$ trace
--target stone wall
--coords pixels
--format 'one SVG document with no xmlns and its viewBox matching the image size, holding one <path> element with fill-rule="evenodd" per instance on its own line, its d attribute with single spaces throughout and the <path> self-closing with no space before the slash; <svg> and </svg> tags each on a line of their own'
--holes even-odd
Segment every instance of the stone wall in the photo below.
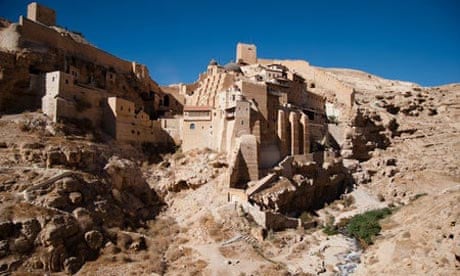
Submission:
<svg viewBox="0 0 460 276">
<path fill-rule="evenodd" d="M 108 53 L 93 46 L 75 41 L 70 35 L 62 34 L 53 29 L 28 19 L 21 16 L 20 19 L 20 44 L 23 46 L 38 44 L 44 46 L 61 49 L 67 52 L 68 54 L 78 56 L 94 63 L 106 66 L 107 67 L 112 67 L 117 71 L 126 73 L 132 71 L 132 66 L 131 62 L 120 59 Z"/>
<path fill-rule="evenodd" d="M 306 79 L 307 83 L 314 84 L 314 87 L 318 88 L 322 88 L 326 90 L 331 91 L 335 96 L 338 102 L 345 105 L 345 106 L 352 107 L 354 102 L 354 89 L 340 81 L 331 74 L 320 69 L 312 66 L 307 62 L 302 60 L 280 60 L 262 59 L 258 59 L 258 62 L 266 65 L 276 63 L 281 64 L 289 68 L 295 72 L 299 74 Z M 310 84 L 309 89 L 315 90 Z"/>
<path fill-rule="evenodd" d="M 245 188 L 249 181 L 254 181 L 259 179 L 258 152 L 258 147 L 255 135 L 243 135 L 239 137 L 238 136 L 235 147 L 231 155 L 229 167 L 228 172 L 229 172 L 228 181 L 230 188 Z"/>
<path fill-rule="evenodd" d="M 161 127 L 160 121 L 152 121 L 146 113 L 142 111 L 136 111 L 134 103 L 117 97 L 109 97 L 107 100 L 107 107 L 105 110 L 104 122 L 103 127 L 110 133 L 111 133 L 116 140 L 126 142 L 128 142 L 162 144 L 170 144 L 171 140 L 167 132 L 164 131 Z"/>
<path fill-rule="evenodd" d="M 102 126 L 103 108 L 104 101 L 109 95 L 104 91 L 76 85 L 74 83 L 74 77 L 68 74 L 57 71 L 46 74 L 46 94 L 42 99 L 42 109 L 44 113 L 50 117 L 53 121 L 57 122 L 65 120 L 86 120 L 91 122 L 93 127 L 98 127 Z"/>
<path fill-rule="evenodd" d="M 236 62 L 240 62 L 249 64 L 253 64 L 257 63 L 257 50 L 256 45 L 250 44 L 238 43 L 237 45 L 236 58 Z"/>
<path fill-rule="evenodd" d="M 212 120 L 200 121 L 192 121 L 184 120 L 183 125 L 183 134 L 182 151 L 188 151 L 197 148 L 197 149 L 202 148 L 200 149 L 206 148 L 213 149 L 214 147 L 213 138 L 214 140 L 212 125 Z"/>
<path fill-rule="evenodd" d="M 56 15 L 55 11 L 51 9 L 41 5 L 35 2 L 31 2 L 27 7 L 27 18 L 34 21 L 50 26 L 52 26 L 56 25 Z"/>
</svg>

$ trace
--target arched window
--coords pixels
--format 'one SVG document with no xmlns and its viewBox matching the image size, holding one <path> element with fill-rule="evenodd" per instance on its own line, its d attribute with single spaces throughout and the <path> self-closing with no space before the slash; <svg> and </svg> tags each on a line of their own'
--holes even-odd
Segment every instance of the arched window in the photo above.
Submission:
<svg viewBox="0 0 460 276">
<path fill-rule="evenodd" d="M 190 124 L 190 129 L 195 129 L 195 124 L 193 123 Z"/>
</svg>

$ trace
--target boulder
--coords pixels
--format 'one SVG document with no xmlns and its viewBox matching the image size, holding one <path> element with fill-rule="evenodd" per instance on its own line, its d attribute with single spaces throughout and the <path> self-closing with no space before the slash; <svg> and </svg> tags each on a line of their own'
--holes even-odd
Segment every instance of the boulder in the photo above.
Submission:
<svg viewBox="0 0 460 276">
<path fill-rule="evenodd" d="M 83 200 L 83 197 L 81 193 L 79 192 L 71 192 L 68 197 L 69 197 L 70 202 L 75 205 L 76 205 L 80 204 Z"/>
<path fill-rule="evenodd" d="M 97 250 L 101 248 L 103 243 L 103 235 L 98 231 L 95 230 L 87 232 L 84 234 L 85 240 L 90 248 L 94 250 Z"/>
<path fill-rule="evenodd" d="M 15 239 L 11 242 L 9 247 L 11 252 L 23 254 L 29 252 L 33 247 L 33 243 L 23 236 L 21 236 Z"/>
<path fill-rule="evenodd" d="M 41 226 L 38 220 L 34 218 L 27 220 L 22 222 L 22 224 L 21 233 L 30 241 L 34 241 L 41 229 Z"/>
<path fill-rule="evenodd" d="M 70 193 L 73 192 L 78 192 L 82 189 L 82 185 L 80 181 L 77 179 L 73 177 L 66 177 L 57 181 L 56 184 L 59 190 Z"/>
<path fill-rule="evenodd" d="M 69 257 L 71 258 L 66 258 L 63 263 L 63 267 L 64 271 L 68 274 L 74 274 L 80 269 L 81 265 L 80 261 L 75 257 Z"/>
<path fill-rule="evenodd" d="M 63 216 L 59 216 L 53 218 L 51 222 L 46 225 L 44 229 L 40 233 L 40 238 L 41 244 L 47 246 L 51 245 L 56 246 L 63 243 L 65 239 L 74 235 L 78 234 L 79 230 L 78 223 L 71 217 Z"/>
</svg>

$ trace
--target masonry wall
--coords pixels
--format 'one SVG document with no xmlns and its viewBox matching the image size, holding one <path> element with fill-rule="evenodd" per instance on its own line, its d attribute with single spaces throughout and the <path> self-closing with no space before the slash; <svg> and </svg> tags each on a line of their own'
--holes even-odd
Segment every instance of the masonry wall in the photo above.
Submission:
<svg viewBox="0 0 460 276">
<path fill-rule="evenodd" d="M 60 72 L 53 72 L 46 75 L 46 94 L 42 99 L 42 108 L 44 113 L 51 117 L 54 121 L 67 120 L 83 120 L 90 121 L 93 127 L 99 127 L 102 125 L 103 111 L 103 104 L 108 95 L 105 91 L 100 91 L 85 87 L 74 85 L 74 80 L 71 75 Z"/>
<path fill-rule="evenodd" d="M 237 138 L 237 142 L 235 146 L 231 155 L 230 161 L 229 172 L 229 184 L 230 188 L 245 188 L 249 181 L 254 181 L 259 179 L 258 152 L 258 147 L 256 139 L 254 135 L 243 135 Z"/>
<path fill-rule="evenodd" d="M 214 139 L 212 125 L 212 120 L 204 121 L 190 121 L 184 120 L 183 125 L 183 136 L 182 151 L 188 151 L 192 149 L 199 148 L 207 148 L 214 149 L 214 145 L 213 140 Z"/>
<path fill-rule="evenodd" d="M 243 62 L 249 64 L 253 64 L 257 63 L 257 50 L 256 45 L 250 44 L 238 43 L 237 45 L 236 62 Z"/>
<path fill-rule="evenodd" d="M 332 75 L 317 68 L 311 66 L 308 62 L 300 60 L 280 60 L 258 59 L 259 63 L 267 65 L 269 64 L 278 63 L 283 65 L 289 68 L 299 74 L 303 77 L 309 82 L 313 81 L 316 87 L 323 88 L 330 91 L 334 93 L 336 97 L 338 102 L 350 107 L 354 104 L 354 89 L 340 81 Z"/>
<path fill-rule="evenodd" d="M 20 31 L 21 35 L 20 39 L 20 43 L 26 45 L 31 42 L 45 45 L 49 47 L 61 49 L 68 52 L 73 55 L 77 56 L 97 64 L 115 68 L 119 72 L 132 72 L 132 66 L 131 62 L 125 61 L 103 51 L 90 45 L 77 42 L 70 37 L 69 35 L 61 34 L 53 29 L 40 24 L 21 16 L 20 19 Z"/>
<path fill-rule="evenodd" d="M 27 18 L 31 20 L 39 22 L 46 25 L 52 26 L 56 25 L 56 15 L 55 11 L 51 9 L 41 5 L 35 2 L 31 3 L 27 6 Z"/>
</svg>

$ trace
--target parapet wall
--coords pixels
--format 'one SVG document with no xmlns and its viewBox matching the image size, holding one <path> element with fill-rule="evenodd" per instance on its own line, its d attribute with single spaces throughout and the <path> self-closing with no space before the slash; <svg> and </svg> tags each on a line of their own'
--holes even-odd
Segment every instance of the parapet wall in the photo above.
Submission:
<svg viewBox="0 0 460 276">
<path fill-rule="evenodd" d="M 41 46 L 45 45 L 48 47 L 57 48 L 65 51 L 72 55 L 76 56 L 94 63 L 108 67 L 112 67 L 120 73 L 128 73 L 132 71 L 132 63 L 118 58 L 108 53 L 88 44 L 77 42 L 69 35 L 65 33 L 60 33 L 57 31 L 44 25 L 40 24 L 21 16 L 19 21 L 20 27 L 19 31 L 21 35 L 19 41 L 22 46 L 27 46 L 31 44 L 38 44 Z"/>
</svg>

